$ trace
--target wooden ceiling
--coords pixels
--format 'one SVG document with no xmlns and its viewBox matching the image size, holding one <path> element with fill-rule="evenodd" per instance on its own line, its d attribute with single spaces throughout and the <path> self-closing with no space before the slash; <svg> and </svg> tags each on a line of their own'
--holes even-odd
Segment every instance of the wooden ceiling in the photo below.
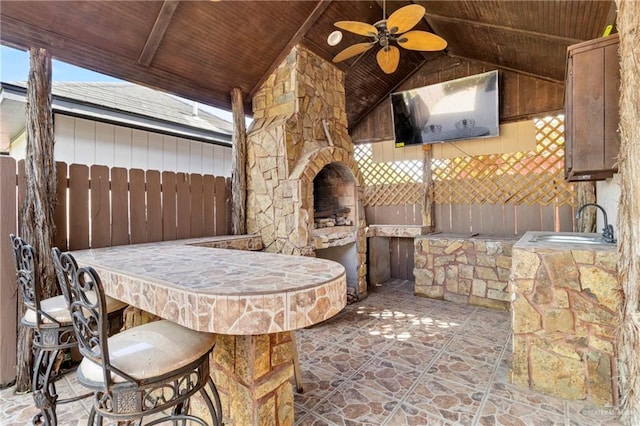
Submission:
<svg viewBox="0 0 640 426">
<path fill-rule="evenodd" d="M 21 49 L 36 46 L 49 48 L 56 58 L 69 63 L 226 109 L 230 109 L 230 89 L 239 86 L 245 94 L 249 113 L 251 96 L 294 46 L 300 43 L 328 60 L 350 44 L 366 41 L 364 37 L 344 32 L 342 42 L 333 48 L 326 43 L 327 36 L 336 29 L 332 24 L 339 20 L 354 20 L 373 23 L 383 18 L 382 1 L 172 1 L 3 1 L 0 10 L 0 36 L 3 44 Z M 566 49 L 569 45 L 601 36 L 605 27 L 615 21 L 615 1 L 572 1 L 550 0 L 520 1 L 412 1 L 425 7 L 427 13 L 417 28 L 434 32 L 449 42 L 446 51 L 425 53 L 401 49 L 400 66 L 394 74 L 386 75 L 376 66 L 375 49 L 337 65 L 346 72 L 346 95 L 348 122 L 352 127 L 401 83 L 425 63 L 445 55 L 471 60 L 557 82 L 564 82 Z M 387 16 L 410 1 L 386 1 Z"/>
</svg>

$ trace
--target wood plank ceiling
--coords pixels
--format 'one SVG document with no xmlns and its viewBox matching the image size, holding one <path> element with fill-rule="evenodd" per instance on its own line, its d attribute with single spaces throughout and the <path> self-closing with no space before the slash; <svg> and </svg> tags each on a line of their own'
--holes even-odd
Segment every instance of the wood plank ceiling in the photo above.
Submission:
<svg viewBox="0 0 640 426">
<path fill-rule="evenodd" d="M 249 112 L 251 96 L 296 43 L 300 43 L 327 60 L 349 45 L 367 40 L 362 36 L 344 32 L 342 42 L 334 47 L 328 45 L 325 38 L 336 29 L 332 24 L 339 20 L 354 20 L 373 23 L 381 19 L 383 14 L 382 1 L 174 1 L 4 1 L 0 10 L 0 39 L 3 44 L 23 49 L 33 46 L 47 47 L 59 60 L 226 109 L 230 109 L 230 89 L 239 86 L 245 94 Z M 578 0 L 510 1 L 429 1 L 412 1 L 425 7 L 427 13 L 417 28 L 434 32 L 449 41 L 446 51 L 425 53 L 401 49 L 400 66 L 394 74 L 386 75 L 377 66 L 375 58 L 376 49 L 337 65 L 346 72 L 345 88 L 349 123 L 352 127 L 401 83 L 425 63 L 445 55 L 480 62 L 557 82 L 564 81 L 566 46 L 601 36 L 606 25 L 615 22 L 615 6 L 613 1 Z M 387 16 L 410 1 L 389 1 L 385 4 Z"/>
</svg>

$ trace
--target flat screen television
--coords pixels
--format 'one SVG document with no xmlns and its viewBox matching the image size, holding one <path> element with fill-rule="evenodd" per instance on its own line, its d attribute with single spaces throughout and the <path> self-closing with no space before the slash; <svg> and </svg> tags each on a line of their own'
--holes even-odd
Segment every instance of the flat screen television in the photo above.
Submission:
<svg viewBox="0 0 640 426">
<path fill-rule="evenodd" d="M 406 91 L 391 94 L 392 114 L 396 147 L 418 144 L 430 144 L 448 141 L 492 137 L 499 136 L 498 79 L 498 70 L 470 76 Z"/>
</svg>

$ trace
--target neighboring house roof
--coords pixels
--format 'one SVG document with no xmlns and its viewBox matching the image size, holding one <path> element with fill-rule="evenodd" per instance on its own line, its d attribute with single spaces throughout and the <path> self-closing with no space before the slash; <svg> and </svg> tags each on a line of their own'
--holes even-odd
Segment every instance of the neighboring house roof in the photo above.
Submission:
<svg viewBox="0 0 640 426">
<path fill-rule="evenodd" d="M 122 82 L 53 82 L 52 89 L 53 112 L 129 127 L 222 145 L 230 146 L 233 132 L 233 124 L 201 109 L 197 109 L 186 101 L 168 94 L 130 83 Z M 24 130 L 24 108 L 26 104 L 26 82 L 17 83 L 1 83 L 0 102 L 2 109 L 0 116 L 3 132 L 9 132 L 9 140 Z"/>
</svg>

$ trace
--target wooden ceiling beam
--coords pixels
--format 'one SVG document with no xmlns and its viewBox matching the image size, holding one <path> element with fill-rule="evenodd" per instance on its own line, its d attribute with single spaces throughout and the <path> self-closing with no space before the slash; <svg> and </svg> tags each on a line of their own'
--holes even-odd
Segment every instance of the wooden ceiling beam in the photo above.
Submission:
<svg viewBox="0 0 640 426">
<path fill-rule="evenodd" d="M 180 2 L 179 0 L 165 0 L 159 12 L 153 27 L 150 32 L 140 55 L 138 59 L 138 63 L 145 66 L 149 66 L 162 40 L 177 7 Z"/>
<path fill-rule="evenodd" d="M 552 42 L 565 44 L 569 45 L 579 43 L 585 41 L 585 40 L 570 37 L 558 36 L 550 34 L 533 31 L 525 30 L 504 25 L 499 25 L 459 18 L 447 16 L 426 12 L 424 17 L 432 28 L 431 20 L 436 20 L 448 23 L 459 24 L 480 28 L 488 28 L 501 31 L 505 31 L 521 35 L 542 39 Z"/>
<path fill-rule="evenodd" d="M 485 61 L 474 58 L 448 53 L 449 57 L 477 63 L 482 64 L 499 69 L 512 72 L 529 77 L 538 79 L 557 84 L 565 84 L 564 80 L 560 80 L 546 76 L 529 72 L 514 68 L 496 64 L 492 62 Z"/>
<path fill-rule="evenodd" d="M 5 14 L 2 18 L 2 43 L 15 46 L 23 50 L 27 50 L 31 47 L 42 47 L 50 50 L 54 58 L 77 66 L 166 92 L 212 106 L 228 110 L 232 109 L 230 96 L 227 92 L 224 97 L 210 97 L 211 90 L 185 78 L 167 71 L 151 67 L 144 67 L 135 60 L 123 57 L 103 50 L 101 51 L 79 40 L 63 36 L 41 28 L 31 26 Z"/>
<path fill-rule="evenodd" d="M 329 6 L 332 0 L 319 0 L 313 10 L 289 41 L 267 70 L 256 83 L 249 93 L 249 98 L 251 99 L 275 69 L 277 68 L 290 52 L 293 47 L 300 42 L 313 25 Z"/>
</svg>

